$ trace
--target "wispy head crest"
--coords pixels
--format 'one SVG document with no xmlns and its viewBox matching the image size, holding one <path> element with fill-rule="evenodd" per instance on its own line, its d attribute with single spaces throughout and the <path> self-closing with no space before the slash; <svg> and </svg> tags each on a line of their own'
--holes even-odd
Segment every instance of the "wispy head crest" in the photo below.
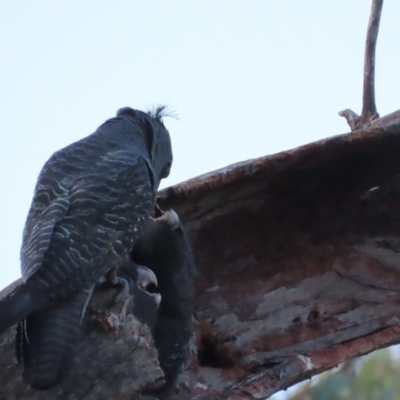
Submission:
<svg viewBox="0 0 400 400">
<path fill-rule="evenodd" d="M 164 124 L 163 122 L 163 118 L 166 117 L 170 117 L 179 120 L 179 115 L 173 110 L 169 109 L 169 105 L 156 105 L 149 109 L 147 109 L 147 114 L 151 117 L 157 120 L 162 124 Z"/>
</svg>

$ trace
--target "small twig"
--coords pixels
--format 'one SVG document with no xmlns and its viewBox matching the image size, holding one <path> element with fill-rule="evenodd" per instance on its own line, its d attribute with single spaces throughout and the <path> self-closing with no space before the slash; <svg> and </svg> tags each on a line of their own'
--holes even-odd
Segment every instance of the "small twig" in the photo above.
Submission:
<svg viewBox="0 0 400 400">
<path fill-rule="evenodd" d="M 365 49 L 364 62 L 363 98 L 362 114 L 359 117 L 356 113 L 349 109 L 344 110 L 339 112 L 339 115 L 345 117 L 352 131 L 362 129 L 368 126 L 371 122 L 379 117 L 376 107 L 375 98 L 375 61 L 376 45 L 379 28 L 380 19 L 383 5 L 383 0 L 373 0 L 372 4 L 370 17 L 368 25 Z"/>
<path fill-rule="evenodd" d="M 350 109 L 347 109 L 340 111 L 338 114 L 343 117 L 346 118 L 347 122 L 351 129 L 351 131 L 355 131 L 357 129 L 356 126 L 357 123 L 360 118 L 360 116 L 356 113 Z"/>
</svg>

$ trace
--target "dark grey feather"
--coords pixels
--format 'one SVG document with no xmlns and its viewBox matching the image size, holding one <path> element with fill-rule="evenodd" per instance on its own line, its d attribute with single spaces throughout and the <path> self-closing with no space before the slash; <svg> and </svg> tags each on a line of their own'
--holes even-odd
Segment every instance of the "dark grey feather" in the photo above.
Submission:
<svg viewBox="0 0 400 400">
<path fill-rule="evenodd" d="M 90 287 L 113 266 L 120 263 L 138 239 L 151 212 L 160 180 L 168 175 L 172 161 L 172 151 L 168 132 L 160 121 L 141 111 L 125 108 L 123 112 L 105 122 L 92 134 L 54 153 L 44 166 L 39 176 L 24 230 L 21 251 L 22 289 L 0 304 L 0 333 L 20 319 L 25 319 L 19 324 L 18 349 L 25 368 L 24 376 L 31 385 L 38 387 L 50 386 L 59 375 L 62 356 L 68 353 L 74 336 L 79 328 L 78 315 L 83 312 L 84 292 Z"/>
<path fill-rule="evenodd" d="M 128 282 L 129 292 L 133 297 L 133 315 L 142 323 L 148 325 L 151 330 L 155 323 L 158 309 L 161 301 L 161 296 L 158 291 L 158 285 L 156 277 L 152 271 L 146 267 L 140 266 L 132 262 L 126 262 L 121 265 L 118 271 L 118 276 L 124 279 Z M 147 270 L 153 274 L 154 279 L 147 279 L 147 282 L 142 282 L 142 275 L 139 271 Z"/>
<path fill-rule="evenodd" d="M 158 289 L 161 296 L 161 302 L 152 331 L 153 338 L 158 351 L 160 365 L 165 374 L 166 384 L 154 392 L 159 396 L 164 396 L 173 386 L 189 355 L 189 343 L 191 335 L 191 325 L 194 307 L 194 292 L 195 264 L 189 240 L 177 214 L 171 210 L 155 220 L 151 219 L 130 254 L 132 261 L 146 266 L 154 272 L 158 281 Z"/>
<path fill-rule="evenodd" d="M 71 362 L 75 342 L 78 334 L 81 321 L 92 291 L 92 288 L 78 292 L 65 300 L 56 301 L 48 307 L 30 315 L 18 325 L 16 342 L 18 359 L 24 366 L 23 376 L 26 382 L 35 389 L 45 389 L 63 377 L 67 372 Z"/>
</svg>

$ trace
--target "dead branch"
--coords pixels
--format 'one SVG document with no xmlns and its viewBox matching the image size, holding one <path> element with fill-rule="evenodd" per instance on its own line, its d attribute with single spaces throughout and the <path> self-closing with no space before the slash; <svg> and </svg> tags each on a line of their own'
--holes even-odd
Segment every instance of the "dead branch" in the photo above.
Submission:
<svg viewBox="0 0 400 400">
<path fill-rule="evenodd" d="M 195 335 L 196 350 L 185 376 L 187 387 L 181 386 L 177 400 L 189 394 L 196 399 L 253 399 L 264 398 L 348 359 L 397 342 L 400 330 L 398 310 L 400 299 L 400 162 L 398 156 L 400 141 L 400 125 L 358 132 L 324 140 L 286 152 L 234 165 L 167 189 L 161 193 L 163 208 L 173 207 L 185 222 L 193 244 L 199 270 L 197 296 Z"/>
<path fill-rule="evenodd" d="M 375 100 L 375 62 L 376 46 L 383 3 L 383 0 L 374 0 L 372 4 L 370 17 L 368 25 L 366 42 L 365 46 L 364 67 L 363 94 L 363 100 L 362 117 L 368 121 L 379 117 L 376 107 Z"/>
<path fill-rule="evenodd" d="M 233 165 L 166 189 L 159 193 L 162 210 L 172 208 L 178 212 L 190 236 L 198 267 L 194 332 L 191 357 L 186 369 L 179 379 L 177 390 L 170 398 L 176 400 L 260 399 L 266 397 L 349 359 L 400 341 L 400 205 L 400 124 L 330 138 L 289 151 Z M 97 289 L 76 351 L 73 371 L 65 383 L 47 392 L 35 392 L 24 386 L 14 355 L 12 330 L 0 339 L 0 399 L 124 399 L 139 398 L 141 389 L 162 383 L 162 377 L 148 331 L 134 320 L 129 311 L 130 298 L 113 305 L 116 288 Z"/>
<path fill-rule="evenodd" d="M 363 104 L 361 117 L 353 111 L 348 109 L 339 112 L 339 116 L 345 117 L 352 131 L 359 130 L 368 127 L 371 123 L 373 121 L 379 118 L 379 115 L 376 108 L 375 97 L 375 62 L 376 46 L 379 28 L 381 13 L 383 5 L 383 0 L 373 0 L 371 10 L 370 17 L 367 30 L 367 34 L 365 47 L 364 64 L 363 95 Z"/>
</svg>

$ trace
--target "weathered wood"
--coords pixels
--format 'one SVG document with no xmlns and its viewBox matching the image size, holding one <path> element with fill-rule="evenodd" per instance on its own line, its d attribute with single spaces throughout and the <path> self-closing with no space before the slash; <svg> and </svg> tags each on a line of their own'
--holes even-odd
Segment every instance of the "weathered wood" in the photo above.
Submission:
<svg viewBox="0 0 400 400">
<path fill-rule="evenodd" d="M 232 398 L 262 398 L 345 360 L 399 341 L 400 267 L 400 125 L 389 127 L 344 135 L 321 141 L 290 151 L 234 165 L 167 189 L 161 193 L 163 208 L 173 207 L 185 222 L 193 244 L 199 271 L 198 279 L 195 334 L 197 351 L 184 378 L 191 393 L 223 399 Z M 189 391 L 181 387 L 181 394 Z"/>
<path fill-rule="evenodd" d="M 179 380 L 177 392 L 170 399 L 257 399 L 265 397 L 348 359 L 397 342 L 400 338 L 400 321 L 398 312 L 400 294 L 400 124 L 330 138 L 289 151 L 236 164 L 160 191 L 160 204 L 163 209 L 173 208 L 178 212 L 191 238 L 198 267 L 194 336 L 190 361 Z M 134 399 L 142 388 L 161 383 L 162 377 L 147 329 L 135 323 L 126 302 L 110 309 L 113 292 L 97 292 L 103 306 L 92 302 L 89 322 L 78 345 L 74 370 L 66 383 L 48 392 L 35 394 L 23 385 L 14 359 L 11 332 L 2 338 L 0 366 L 0 399 L 48 398 L 69 399 Z"/>
<path fill-rule="evenodd" d="M 0 400 L 40 400 L 78 400 L 83 399 L 110 400 L 126 400 L 139 399 L 142 389 L 158 387 L 163 381 L 163 374 L 158 365 L 157 353 L 152 344 L 151 335 L 146 326 L 140 324 L 132 315 L 132 297 L 124 294 L 117 302 L 113 301 L 119 289 L 103 286 L 99 286 L 96 290 L 88 308 L 87 317 L 83 325 L 82 334 L 78 342 L 72 366 L 65 381 L 48 390 L 42 391 L 33 390 L 22 380 L 21 369 L 17 362 L 15 355 L 15 327 L 0 337 Z M 0 301 L 4 296 L 13 291 L 22 282 L 18 280 L 0 293 Z"/>
</svg>

